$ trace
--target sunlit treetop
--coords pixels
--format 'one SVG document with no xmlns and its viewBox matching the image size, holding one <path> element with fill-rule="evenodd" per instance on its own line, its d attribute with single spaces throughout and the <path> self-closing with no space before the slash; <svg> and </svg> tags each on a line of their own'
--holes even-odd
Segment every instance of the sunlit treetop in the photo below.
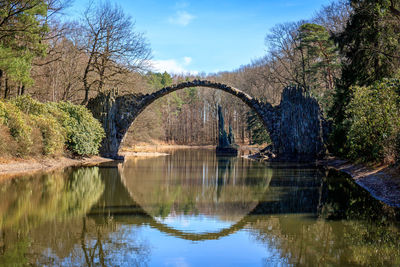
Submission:
<svg viewBox="0 0 400 267">
<path fill-rule="evenodd" d="M 46 20 L 48 5 L 47 1 L 41 0 L 7 0 L 0 3 L 0 70 L 8 75 L 12 80 L 21 82 L 23 84 L 29 84 L 33 82 L 30 76 L 31 63 L 34 57 L 44 55 L 46 50 L 46 46 L 42 41 L 44 35 L 49 29 Z"/>
</svg>

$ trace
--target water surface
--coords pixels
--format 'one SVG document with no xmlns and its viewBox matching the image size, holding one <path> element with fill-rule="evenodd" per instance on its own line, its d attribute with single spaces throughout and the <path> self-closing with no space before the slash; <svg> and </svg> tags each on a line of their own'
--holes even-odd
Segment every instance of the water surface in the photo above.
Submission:
<svg viewBox="0 0 400 267">
<path fill-rule="evenodd" d="M 400 247 L 399 212 L 374 199 L 345 175 L 311 166 L 298 166 L 287 164 L 265 164 L 241 158 L 217 158 L 212 150 L 177 150 L 166 156 L 146 158 L 131 158 L 122 163 L 105 164 L 98 167 L 73 168 L 62 171 L 10 180 L 0 184 L 0 266 L 9 266 L 180 266 L 349 266 L 360 265 L 383 266 L 400 266 Z"/>
</svg>

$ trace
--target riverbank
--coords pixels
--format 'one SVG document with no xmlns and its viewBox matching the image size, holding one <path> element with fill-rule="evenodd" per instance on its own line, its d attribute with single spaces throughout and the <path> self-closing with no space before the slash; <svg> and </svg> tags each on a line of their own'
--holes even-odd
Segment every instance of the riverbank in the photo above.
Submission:
<svg viewBox="0 0 400 267">
<path fill-rule="evenodd" d="M 317 165 L 322 166 L 346 173 L 352 177 L 357 184 L 366 190 L 375 198 L 392 207 L 400 207 L 400 169 L 386 165 L 367 166 L 362 164 L 355 164 L 348 161 L 332 157 L 323 160 L 317 161 Z M 262 161 L 268 161 L 268 155 L 267 157 L 261 153 L 258 153 L 245 157 L 250 159 Z"/>
<path fill-rule="evenodd" d="M 328 159 L 320 161 L 317 164 L 340 171 L 344 172 L 351 176 L 355 181 L 359 185 L 369 192 L 372 196 L 388 205 L 395 207 L 400 207 L 400 173 L 399 169 L 385 165 L 369 167 L 361 164 L 354 164 L 347 161 L 334 158 L 328 158 Z"/>
<path fill-rule="evenodd" d="M 57 157 L 53 158 L 47 157 L 40 158 L 18 159 L 0 159 L 0 181 L 6 179 L 25 174 L 31 174 L 41 172 L 47 172 L 74 166 L 90 166 L 95 165 L 106 162 L 113 161 L 112 159 L 103 158 L 98 156 L 94 156 L 90 157 L 79 158 Z"/>
</svg>

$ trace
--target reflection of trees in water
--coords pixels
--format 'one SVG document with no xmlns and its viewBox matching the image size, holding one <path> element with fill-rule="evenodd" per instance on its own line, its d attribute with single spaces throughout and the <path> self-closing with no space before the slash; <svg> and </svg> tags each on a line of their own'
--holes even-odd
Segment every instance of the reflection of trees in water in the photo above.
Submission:
<svg viewBox="0 0 400 267">
<path fill-rule="evenodd" d="M 4 262 L 5 266 L 27 265 L 76 266 L 120 266 L 129 261 L 130 266 L 140 266 L 148 262 L 150 254 L 150 246 L 147 240 L 141 238 L 140 233 L 136 228 L 121 226 L 121 222 L 117 222 L 111 217 L 96 218 L 88 217 L 81 217 L 62 222 L 55 221 L 46 223 L 34 229 L 29 234 L 18 235 L 18 233 L 7 231 L 5 240 L 3 240 L 6 245 L 6 252 L 0 254 L 0 267 Z"/>
<path fill-rule="evenodd" d="M 365 190 L 363 189 L 345 174 L 337 172 L 331 171 L 329 175 L 324 179 L 322 197 L 322 204 L 319 210 L 319 216 L 330 220 L 347 219 L 352 219 L 372 221 L 380 221 L 384 222 L 388 220 L 400 220 L 400 216 L 399 209 L 390 208 L 374 198 Z"/>
<path fill-rule="evenodd" d="M 39 232 L 38 238 L 47 239 L 54 235 L 49 235 L 48 229 L 49 224 L 57 224 L 57 221 L 65 221 L 85 214 L 96 201 L 98 200 L 104 189 L 104 185 L 101 180 L 100 173 L 98 168 L 81 168 L 74 171 L 56 172 L 33 177 L 29 177 L 7 181 L 4 183 L 0 184 L 0 189 L 1 193 L 0 198 L 0 262 L 5 262 L 12 258 L 15 253 L 23 253 L 18 257 L 14 257 L 22 261 L 26 260 L 25 254 L 28 255 L 27 250 L 33 253 L 34 247 L 33 237 Z M 57 229 L 56 231 L 64 232 L 63 229 Z"/>
<path fill-rule="evenodd" d="M 6 192 L 7 196 L 2 195 L 2 214 L 3 222 L 7 222 L 7 226 L 0 231 L 0 266 L 44 265 L 91 266 L 97 265 L 106 266 L 117 266 L 129 260 L 130 266 L 141 266 L 149 260 L 150 248 L 146 240 L 139 239 L 139 234 L 129 227 L 123 227 L 110 216 L 94 216 L 84 217 L 89 210 L 97 210 L 109 205 L 114 206 L 130 205 L 133 203 L 118 177 L 118 169 L 81 168 L 73 171 L 59 172 L 29 179 L 15 180 L 1 185 L 2 191 Z M 17 220 L 10 221 L 6 215 L 6 212 L 22 214 L 28 212 Z M 15 213 L 12 208 L 20 208 L 26 208 Z M 142 220 L 140 225 L 146 222 Z"/>
<path fill-rule="evenodd" d="M 83 265 L 92 266 L 96 265 L 109 266 L 120 266 L 128 262 L 130 266 L 144 266 L 149 261 L 151 250 L 147 240 L 141 238 L 137 228 L 129 227 L 125 227 L 126 221 L 120 218 L 117 222 L 114 217 L 117 213 L 126 215 L 127 208 L 129 215 L 126 220 L 131 224 L 132 216 L 137 219 L 136 225 L 144 225 L 148 221 L 139 216 L 134 216 L 134 212 L 131 208 L 136 206 L 120 179 L 116 168 L 103 168 L 102 175 L 106 178 L 102 179 L 106 189 L 98 201 L 92 208 L 87 217 L 75 222 L 80 228 L 80 239 L 74 241 L 80 245 L 75 247 L 73 260 L 78 266 Z"/>
<path fill-rule="evenodd" d="M 303 168 L 288 168 L 285 166 L 271 166 L 272 178 L 267 192 L 252 213 L 255 214 L 278 214 L 307 213 L 311 214 L 316 213 L 320 200 L 320 194 L 322 186 L 322 177 L 324 177 L 325 173 L 324 169 L 301 167 Z"/>
<path fill-rule="evenodd" d="M 0 266 L 25 266 L 29 263 L 26 256 L 30 243 L 28 238 L 24 236 L 19 238 L 15 240 L 9 245 L 6 240 L 6 236 L 4 232 L 2 232 L 2 236 L 0 240 Z"/>
<path fill-rule="evenodd" d="M 343 264 L 352 265 L 397 266 L 400 262 L 400 234 L 398 222 L 399 211 L 388 207 L 373 198 L 346 176 L 332 171 L 323 180 L 318 203 L 318 219 L 316 220 L 303 214 L 288 214 L 284 216 L 270 215 L 258 220 L 251 220 L 250 227 L 255 238 L 271 247 L 277 248 L 279 255 L 274 255 L 286 259 L 289 264 L 314 266 Z M 297 200 L 291 198 L 291 203 Z"/>
<path fill-rule="evenodd" d="M 129 266 L 145 266 L 149 259 L 150 247 L 147 241 L 140 239 L 136 229 L 124 227 L 118 227 L 118 224 L 114 222 L 112 218 L 108 216 L 103 222 L 95 221 L 85 218 L 82 221 L 82 231 L 80 241 L 80 249 L 76 249 L 74 256 L 70 258 L 74 265 L 83 265 L 84 262 L 87 266 L 93 266 L 97 265 L 106 266 L 120 266 L 129 262 Z"/>
<path fill-rule="evenodd" d="M 272 216 L 265 218 L 249 225 L 255 239 L 272 247 L 277 249 L 279 255 L 274 256 L 286 259 L 289 264 L 315 266 L 338 265 L 340 264 L 345 265 L 398 266 L 400 260 L 399 249 L 399 245 L 400 239 L 398 229 L 391 227 L 379 225 L 371 225 L 365 222 L 355 221 L 340 222 L 338 221 L 327 221 L 322 219 L 316 220 L 310 220 L 293 215 L 286 216 Z"/>
<path fill-rule="evenodd" d="M 220 219 L 235 220 L 242 218 L 254 208 L 267 189 L 272 173 L 260 163 L 240 158 L 216 158 L 213 150 L 208 152 L 200 151 L 182 150 L 177 152 L 171 157 L 160 157 L 143 160 L 133 159 L 124 163 L 120 168 L 121 177 L 127 189 L 138 204 L 151 215 L 155 217 L 165 217 L 171 214 L 181 213 L 186 214 L 202 214 L 219 216 Z"/>
<path fill-rule="evenodd" d="M 45 174 L 39 177 L 28 178 L 24 178 L 8 181 L 0 185 L 0 190 L 2 193 L 0 196 L 0 229 L 6 229 L 11 227 L 20 230 L 28 230 L 45 222 L 56 219 L 66 219 L 85 214 L 96 201 L 98 200 L 104 189 L 98 168 L 82 168 L 72 172 L 57 172 L 49 174 Z"/>
</svg>

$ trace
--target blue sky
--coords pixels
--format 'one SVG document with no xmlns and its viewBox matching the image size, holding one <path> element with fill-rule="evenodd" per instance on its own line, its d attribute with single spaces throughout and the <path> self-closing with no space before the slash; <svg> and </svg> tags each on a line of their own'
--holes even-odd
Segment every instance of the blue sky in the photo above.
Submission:
<svg viewBox="0 0 400 267">
<path fill-rule="evenodd" d="M 324 5 L 329 4 L 332 0 L 305 0 L 301 1 L 287 0 L 282 1 L 262 0 L 230 0 L 213 0 L 195 1 L 191 0 L 177 1 L 149 0 L 110 0 L 110 2 L 119 4 L 123 9 L 136 23 L 136 30 L 144 33 L 150 44 L 153 52 L 152 62 L 155 70 L 176 73 L 188 72 L 197 73 L 203 72 L 208 73 L 234 70 L 264 55 L 266 51 L 264 39 L 270 28 L 276 24 L 309 18 Z M 68 14 L 76 18 L 82 11 L 89 1 L 81 0 L 76 2 L 69 10 Z"/>
</svg>

